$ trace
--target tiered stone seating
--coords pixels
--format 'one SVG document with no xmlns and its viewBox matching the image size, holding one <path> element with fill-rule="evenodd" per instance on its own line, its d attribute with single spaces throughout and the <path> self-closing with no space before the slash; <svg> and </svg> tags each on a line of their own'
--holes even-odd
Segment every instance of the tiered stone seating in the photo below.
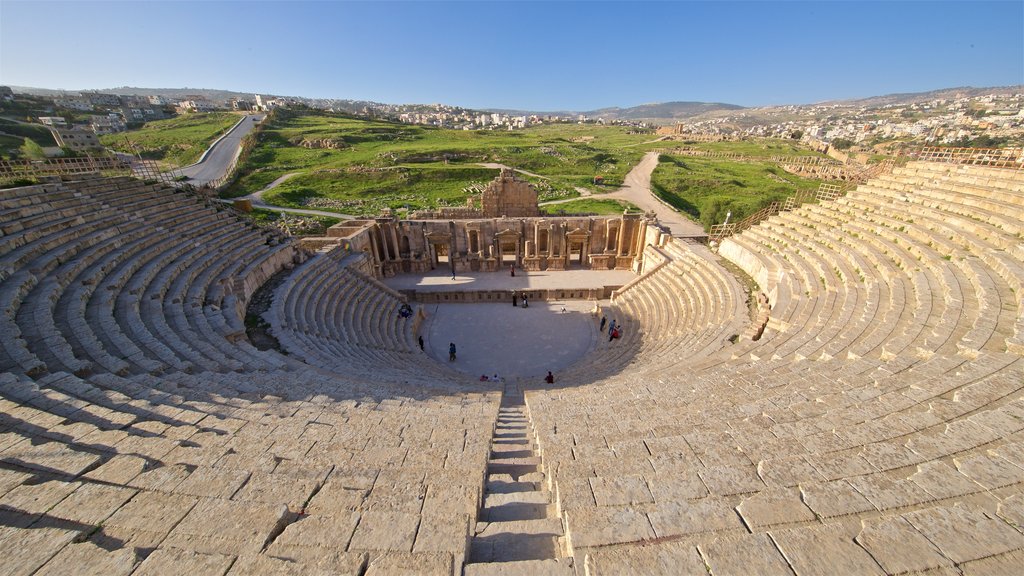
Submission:
<svg viewBox="0 0 1024 576">
<path fill-rule="evenodd" d="M 0 546 L 11 573 L 77 573 L 88 569 L 111 573 L 183 573 L 191 567 L 218 567 L 233 574 L 283 572 L 387 573 L 389 566 L 415 566 L 436 573 L 460 572 L 480 504 L 498 395 L 490 391 L 452 395 L 449 383 L 392 384 L 377 378 L 348 378 L 307 367 L 273 352 L 260 352 L 238 337 L 246 299 L 271 275 L 293 259 L 294 249 L 180 192 L 127 179 L 89 179 L 0 191 L 3 322 L 0 388 Z M 404 344 L 391 352 L 410 352 L 398 326 L 383 316 L 365 316 L 363 345 Z"/>
<path fill-rule="evenodd" d="M 711 255 L 702 247 L 683 243 L 669 238 L 663 247 L 648 246 L 645 252 L 648 271 L 620 290 L 602 314 L 622 328 L 622 339 L 613 342 L 599 337 L 596 350 L 560 375 L 562 384 L 590 382 L 600 375 L 617 373 L 630 364 L 632 371 L 657 372 L 668 366 L 693 357 L 702 357 L 725 346 L 728 340 L 737 336 L 746 322 L 745 299 L 737 282 L 711 260 Z"/>
<path fill-rule="evenodd" d="M 797 573 L 1018 573 L 1024 556 L 1024 251 L 1018 214 L 1024 212 L 1024 175 L 1003 170 L 912 163 L 833 201 L 784 213 L 723 243 L 719 253 L 746 271 L 769 297 L 769 321 L 759 340 L 737 337 L 748 323 L 743 291 L 705 249 L 671 241 L 645 250 L 647 273 L 622 289 L 604 314 L 626 326 L 622 341 L 606 342 L 551 384 L 525 390 L 524 407 L 504 414 L 530 438 L 508 439 L 499 419 L 499 393 L 425 359 L 398 311 L 402 298 L 358 271 L 363 256 L 335 249 L 303 260 L 291 247 L 186 194 L 128 179 L 82 179 L 0 191 L 0 546 L 9 573 L 252 573 L 458 574 L 472 552 L 466 573 L 657 574 Z M 254 349 L 244 338 L 243 314 L 251 294 L 278 270 L 300 263 L 280 284 L 267 317 L 287 355 Z M 546 548 L 575 558 L 489 564 L 487 558 L 540 558 L 532 551 L 500 551 L 542 537 Z M 504 513 L 544 510 L 545 517 L 525 520 L 495 514 Z"/>
<path fill-rule="evenodd" d="M 772 304 L 768 327 L 760 340 L 740 342 L 716 354 L 649 372 L 640 364 L 585 386 L 529 391 L 526 396 L 550 479 L 562 509 L 572 552 L 589 574 L 648 573 L 896 573 L 953 570 L 965 573 L 1016 573 L 1024 554 L 1024 364 L 1019 343 L 1024 306 L 1020 293 L 1022 255 L 1019 230 L 1008 214 L 1024 214 L 1024 174 L 995 169 L 911 164 L 838 200 L 784 213 L 722 244 L 721 253 L 753 276 Z"/>
<path fill-rule="evenodd" d="M 404 297 L 358 271 L 359 263 L 365 259 L 364 254 L 350 254 L 337 246 L 325 250 L 298 269 L 277 289 L 272 310 L 266 315 L 274 334 L 290 354 L 312 365 L 350 376 L 371 379 L 390 373 L 408 383 L 426 380 L 463 381 L 466 377 L 429 361 L 414 343 L 411 318 L 401 318 L 399 308 L 407 302 Z"/>
</svg>

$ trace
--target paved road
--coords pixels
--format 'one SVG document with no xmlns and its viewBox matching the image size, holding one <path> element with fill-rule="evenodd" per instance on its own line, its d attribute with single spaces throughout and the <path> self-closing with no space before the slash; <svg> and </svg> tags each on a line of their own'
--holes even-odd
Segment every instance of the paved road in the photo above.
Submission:
<svg viewBox="0 0 1024 576">
<path fill-rule="evenodd" d="M 216 141 L 197 163 L 174 171 L 190 178 L 188 182 L 196 186 L 201 186 L 224 177 L 240 152 L 241 139 L 252 130 L 257 123 L 263 120 L 264 114 L 246 116 L 224 136 Z"/>
</svg>

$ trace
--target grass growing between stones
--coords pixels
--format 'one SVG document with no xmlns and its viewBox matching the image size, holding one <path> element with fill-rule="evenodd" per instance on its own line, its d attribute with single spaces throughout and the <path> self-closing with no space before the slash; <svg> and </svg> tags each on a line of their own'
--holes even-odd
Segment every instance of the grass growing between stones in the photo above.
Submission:
<svg viewBox="0 0 1024 576">
<path fill-rule="evenodd" d="M 316 215 L 293 214 L 257 208 L 245 215 L 259 225 L 275 227 L 291 235 L 299 236 L 318 235 L 323 235 L 330 226 L 339 223 L 342 219 Z"/>
<path fill-rule="evenodd" d="M 125 132 L 101 136 L 100 141 L 103 145 L 125 153 L 134 154 L 138 152 L 143 158 L 159 160 L 175 167 L 185 166 L 196 162 L 209 145 L 239 121 L 240 114 L 226 112 L 214 112 L 210 113 L 194 113 L 164 120 L 158 120 L 146 123 L 142 128 Z"/>
</svg>

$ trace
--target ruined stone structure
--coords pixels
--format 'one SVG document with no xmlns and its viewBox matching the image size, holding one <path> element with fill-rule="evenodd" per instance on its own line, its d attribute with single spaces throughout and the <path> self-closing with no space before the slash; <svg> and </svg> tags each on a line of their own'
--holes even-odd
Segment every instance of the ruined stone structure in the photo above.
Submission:
<svg viewBox="0 0 1024 576">
<path fill-rule="evenodd" d="M 642 215 L 629 213 L 611 217 L 525 218 L 498 218 L 467 220 L 397 220 L 384 218 L 346 221 L 330 228 L 327 236 L 343 241 L 355 252 L 364 252 L 370 255 L 376 275 L 383 276 L 412 272 L 420 273 L 439 268 L 458 272 L 499 271 L 513 265 L 528 270 L 561 270 L 573 268 L 637 270 L 652 218 Z"/>
<path fill-rule="evenodd" d="M 527 182 L 516 177 L 511 169 L 501 169 L 501 174 L 487 186 L 482 194 L 482 211 L 485 218 L 506 217 L 528 217 L 539 216 L 538 199 L 535 189 Z"/>
</svg>

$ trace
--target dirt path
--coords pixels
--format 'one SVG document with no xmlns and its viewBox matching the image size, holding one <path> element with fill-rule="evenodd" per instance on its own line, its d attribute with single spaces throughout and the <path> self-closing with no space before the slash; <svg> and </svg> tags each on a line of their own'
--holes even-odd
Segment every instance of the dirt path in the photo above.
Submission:
<svg viewBox="0 0 1024 576">
<path fill-rule="evenodd" d="M 534 173 L 519 169 L 516 169 L 506 165 L 498 163 L 477 163 L 479 166 L 492 169 L 511 169 L 519 173 L 529 176 L 539 178 L 544 180 L 548 180 L 548 177 Z"/>
<path fill-rule="evenodd" d="M 668 227 L 674 236 L 701 236 L 705 234 L 701 225 L 693 221 L 656 197 L 651 190 L 651 175 L 658 164 L 659 153 L 649 151 L 642 159 L 625 177 L 623 186 L 617 190 L 606 194 L 594 195 L 595 198 L 606 199 L 618 199 L 628 201 L 646 212 L 651 211 L 656 213 L 660 222 Z M 542 206 L 565 203 L 576 199 L 567 199 L 541 203 Z"/>
<path fill-rule="evenodd" d="M 301 172 L 291 172 L 293 173 L 288 173 L 274 180 L 261 190 L 242 197 L 239 199 L 251 200 L 255 206 L 256 202 L 263 203 L 263 195 L 267 192 L 275 188 L 289 179 L 303 173 Z"/>
</svg>

